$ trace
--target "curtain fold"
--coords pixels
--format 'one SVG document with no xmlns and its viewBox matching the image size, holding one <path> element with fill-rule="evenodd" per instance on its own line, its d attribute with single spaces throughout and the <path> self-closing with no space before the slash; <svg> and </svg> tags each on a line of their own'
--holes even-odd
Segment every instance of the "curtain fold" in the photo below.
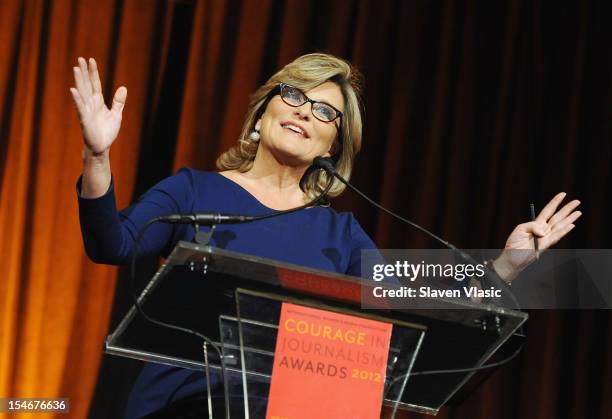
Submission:
<svg viewBox="0 0 612 419">
<path fill-rule="evenodd" d="M 333 2 L 222 0 L 4 0 L 0 4 L 0 254 L 4 266 L 0 286 L 0 397 L 71 397 L 71 417 L 116 417 L 124 406 L 108 404 L 109 397 L 92 398 L 94 394 L 113 394 L 120 372 L 98 375 L 110 317 L 121 317 L 114 292 L 124 292 L 115 267 L 91 264 L 82 249 L 74 184 L 81 170 L 82 138 L 68 89 L 72 84 L 72 68 L 78 56 L 97 58 L 107 104 L 120 84 L 129 88 L 121 132 L 110 153 L 119 207 L 125 207 L 158 180 L 185 165 L 214 171 L 216 157 L 236 142 L 251 93 L 283 65 L 303 53 L 327 51 L 352 61 L 364 74 L 364 141 L 352 180 L 374 199 L 464 248 L 499 248 L 515 225 L 528 220 L 530 201 L 539 209 L 561 189 L 582 200 L 584 215 L 562 247 L 610 248 L 611 168 L 612 62 L 607 41 L 612 37 L 607 6 L 596 2 L 510 1 L 499 2 L 338 0 Z M 531 311 L 525 352 L 510 366 L 496 371 L 462 406 L 442 409 L 441 418 L 497 418 L 604 417 L 611 408 L 612 324 L 608 311 Z M 425 236 L 402 226 L 347 191 L 333 203 L 338 210 L 352 211 L 380 248 L 438 247 Z"/>
<path fill-rule="evenodd" d="M 118 202 L 124 206 L 130 201 L 143 126 L 142 115 L 149 112 L 149 78 L 155 75 L 150 62 L 158 10 L 155 3 L 142 0 L 119 2 L 31 1 L 23 2 L 2 2 L 0 14 L 9 24 L 0 28 L 3 40 L 13 39 L 12 43 L 3 44 L 0 86 L 4 95 L 2 149 L 6 151 L 2 173 L 2 201 L 0 205 L 1 251 L 5 274 L 0 282 L 0 305 L 2 312 L 2 327 L 0 333 L 0 395 L 16 397 L 71 397 L 71 417 L 86 417 L 96 381 L 102 346 L 112 305 L 117 268 L 97 265 L 88 261 L 83 250 L 78 222 L 75 183 L 81 169 L 80 155 L 82 147 L 79 125 L 68 89 L 72 84 L 72 68 L 78 56 L 94 57 L 98 60 L 107 104 L 117 86 L 114 79 L 130 87 L 121 134 L 113 148 L 112 157 Z"/>
</svg>

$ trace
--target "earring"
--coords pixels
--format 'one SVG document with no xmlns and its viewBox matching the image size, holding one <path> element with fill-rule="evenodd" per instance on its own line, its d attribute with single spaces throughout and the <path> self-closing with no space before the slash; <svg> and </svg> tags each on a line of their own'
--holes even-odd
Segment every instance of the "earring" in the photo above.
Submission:
<svg viewBox="0 0 612 419">
<path fill-rule="evenodd" d="M 254 142 L 259 142 L 260 138 L 260 134 L 259 132 L 261 123 L 259 122 L 262 120 L 258 120 L 254 128 L 254 131 L 251 132 L 248 137 L 249 139 L 250 140 Z"/>
</svg>

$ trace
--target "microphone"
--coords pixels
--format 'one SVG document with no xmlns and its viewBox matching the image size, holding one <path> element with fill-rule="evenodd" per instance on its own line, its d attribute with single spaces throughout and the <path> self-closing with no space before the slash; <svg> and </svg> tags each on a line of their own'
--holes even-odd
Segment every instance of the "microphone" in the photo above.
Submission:
<svg viewBox="0 0 612 419">
<path fill-rule="evenodd" d="M 196 224 L 203 225 L 226 224 L 232 224 L 248 222 L 253 220 L 257 217 L 251 216 L 216 213 L 195 213 L 193 214 L 170 214 L 158 217 L 156 219 L 158 222 L 174 224 Z"/>
<path fill-rule="evenodd" d="M 317 168 L 322 169 L 335 176 L 338 177 L 332 157 L 327 157 L 317 156 L 313 161 L 313 166 Z M 348 183 L 339 178 L 344 184 Z"/>
</svg>

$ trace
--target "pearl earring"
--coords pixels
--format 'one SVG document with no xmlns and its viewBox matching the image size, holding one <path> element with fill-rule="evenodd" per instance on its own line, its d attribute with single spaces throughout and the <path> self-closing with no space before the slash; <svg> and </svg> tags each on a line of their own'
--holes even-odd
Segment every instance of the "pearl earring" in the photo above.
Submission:
<svg viewBox="0 0 612 419">
<path fill-rule="evenodd" d="M 259 142 L 260 138 L 260 132 L 259 134 L 260 126 L 260 119 L 256 124 L 254 128 L 254 131 L 251 132 L 248 137 L 251 141 L 255 142 Z"/>
</svg>

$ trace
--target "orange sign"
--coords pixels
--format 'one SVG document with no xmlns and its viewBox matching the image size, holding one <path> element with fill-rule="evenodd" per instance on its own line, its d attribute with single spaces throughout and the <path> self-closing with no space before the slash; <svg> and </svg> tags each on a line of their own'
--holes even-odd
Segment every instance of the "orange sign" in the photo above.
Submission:
<svg viewBox="0 0 612 419">
<path fill-rule="evenodd" d="M 371 419 L 380 417 L 383 392 L 392 325 L 381 322 L 287 303 L 283 303 L 280 319 L 266 419 L 355 418 Z"/>
</svg>

